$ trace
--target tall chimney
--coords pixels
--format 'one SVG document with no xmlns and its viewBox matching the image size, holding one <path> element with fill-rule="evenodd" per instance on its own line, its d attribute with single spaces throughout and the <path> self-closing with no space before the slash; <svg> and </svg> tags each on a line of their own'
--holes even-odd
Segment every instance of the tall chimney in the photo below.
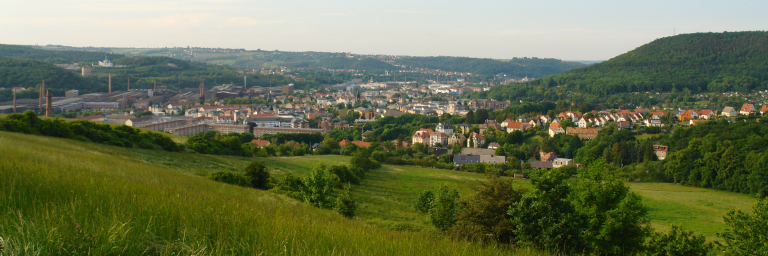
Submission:
<svg viewBox="0 0 768 256">
<path fill-rule="evenodd" d="M 108 93 L 111 93 L 111 73 L 109 73 L 108 76 Z"/>
<path fill-rule="evenodd" d="M 157 84 L 155 79 L 154 84 L 153 95 L 156 94 L 157 88 Z"/>
<path fill-rule="evenodd" d="M 16 91 L 15 89 L 11 91 L 13 91 L 13 113 L 16 113 Z"/>
<path fill-rule="evenodd" d="M 52 98 L 51 91 L 49 90 L 47 90 L 47 102 L 46 113 L 46 117 L 52 117 L 53 112 L 52 105 Z"/>
<path fill-rule="evenodd" d="M 130 91 L 130 77 L 128 77 L 127 84 L 127 91 Z"/>
<path fill-rule="evenodd" d="M 39 91 L 39 112 L 42 113 L 43 111 L 43 100 L 45 88 L 44 80 L 42 80 L 42 84 Z"/>
</svg>

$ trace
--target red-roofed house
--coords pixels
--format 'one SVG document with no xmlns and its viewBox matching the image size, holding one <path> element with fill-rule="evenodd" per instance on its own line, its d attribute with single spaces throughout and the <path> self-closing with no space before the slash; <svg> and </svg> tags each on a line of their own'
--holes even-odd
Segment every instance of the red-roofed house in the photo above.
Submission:
<svg viewBox="0 0 768 256">
<path fill-rule="evenodd" d="M 557 123 L 553 122 L 549 127 L 548 131 L 550 136 L 553 137 L 558 134 L 565 133 L 566 131 Z"/>
<path fill-rule="evenodd" d="M 739 114 L 744 115 L 748 115 L 755 112 L 755 109 L 753 104 L 749 104 L 745 103 L 746 104 L 743 104 L 740 111 L 739 110 Z"/>
<path fill-rule="evenodd" d="M 525 132 L 526 128 L 527 130 L 529 125 L 530 124 L 514 121 L 508 123 L 506 130 L 509 133 L 516 131 L 518 131 Z"/>
<path fill-rule="evenodd" d="M 764 105 L 761 107 L 760 114 L 763 115 L 764 115 L 764 113 L 768 112 L 768 105 Z"/>
<path fill-rule="evenodd" d="M 668 150 L 668 146 L 662 145 L 653 145 L 654 151 L 654 152 L 659 160 L 663 160 L 666 158 Z"/>
<path fill-rule="evenodd" d="M 716 118 L 717 115 L 716 115 L 715 111 L 709 110 L 700 110 L 702 111 L 697 111 L 698 114 L 700 119 L 709 120 L 715 118 Z"/>
<path fill-rule="evenodd" d="M 471 147 L 478 148 L 485 143 L 485 138 L 481 135 L 477 133 L 473 132 L 472 132 L 467 140 L 467 147 Z"/>
</svg>

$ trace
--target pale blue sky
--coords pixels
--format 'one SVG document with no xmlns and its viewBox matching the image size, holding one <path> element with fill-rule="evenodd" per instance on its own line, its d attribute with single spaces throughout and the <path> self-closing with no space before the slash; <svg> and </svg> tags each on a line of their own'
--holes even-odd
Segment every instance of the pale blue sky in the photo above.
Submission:
<svg viewBox="0 0 768 256">
<path fill-rule="evenodd" d="M 189 1 L 142 0 L 18 1 L 0 0 L 0 44 L 55 44 L 77 46 L 153 47 L 192 46 L 295 51 L 319 51 L 430 56 L 438 55 L 501 58 L 524 57 L 545 57 L 569 60 L 603 60 L 624 53 L 655 39 L 672 35 L 674 27 L 678 33 L 766 30 L 768 25 L 768 1 L 661 1 L 655 0 L 633 1 L 481 1 L 351 1 L 345 0 L 323 1 L 298 1 L 193 0 Z"/>
</svg>

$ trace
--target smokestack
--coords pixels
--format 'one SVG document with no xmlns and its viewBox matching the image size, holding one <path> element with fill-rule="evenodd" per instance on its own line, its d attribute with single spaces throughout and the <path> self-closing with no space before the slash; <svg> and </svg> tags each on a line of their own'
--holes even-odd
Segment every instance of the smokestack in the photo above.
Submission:
<svg viewBox="0 0 768 256">
<path fill-rule="evenodd" d="M 108 76 L 108 93 L 111 93 L 111 73 L 109 73 Z"/>
<path fill-rule="evenodd" d="M 155 79 L 154 84 L 153 95 L 156 94 L 157 88 L 157 84 Z"/>
<path fill-rule="evenodd" d="M 16 113 L 16 90 L 12 90 L 13 92 L 13 113 Z"/>
<path fill-rule="evenodd" d="M 44 95 L 45 87 L 44 80 L 42 80 L 42 84 L 39 91 L 39 112 L 42 113 L 43 111 L 43 102 L 42 102 Z"/>
<path fill-rule="evenodd" d="M 49 90 L 47 90 L 47 102 L 46 113 L 46 117 L 52 117 L 53 112 L 52 105 L 52 98 L 51 91 Z"/>
<path fill-rule="evenodd" d="M 127 91 L 130 91 L 130 77 L 128 77 L 127 84 Z"/>
</svg>

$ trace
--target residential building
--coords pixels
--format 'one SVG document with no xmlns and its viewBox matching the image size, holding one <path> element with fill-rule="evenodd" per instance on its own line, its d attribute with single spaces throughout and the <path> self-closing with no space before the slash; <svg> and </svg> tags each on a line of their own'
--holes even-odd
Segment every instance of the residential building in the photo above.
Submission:
<svg viewBox="0 0 768 256">
<path fill-rule="evenodd" d="M 429 143 L 431 134 L 434 133 L 431 129 L 422 129 L 418 131 L 412 136 L 412 143 L 414 144 L 418 143 L 425 144 L 425 145 Z"/>
<path fill-rule="evenodd" d="M 250 142 L 258 147 L 265 147 L 271 144 L 270 143 L 270 142 L 266 140 L 253 140 Z"/>
<path fill-rule="evenodd" d="M 467 147 L 477 148 L 485 144 L 485 138 L 481 135 L 477 133 L 473 132 L 472 132 L 467 140 Z"/>
<path fill-rule="evenodd" d="M 512 121 L 513 122 L 509 122 L 507 128 L 506 126 L 506 131 L 509 133 L 516 131 L 518 131 L 525 132 L 528 128 L 529 124 L 527 123 Z"/>
<path fill-rule="evenodd" d="M 553 137 L 558 134 L 565 133 L 565 130 L 558 124 L 560 123 L 552 122 L 554 123 L 550 124 L 548 131 L 550 136 Z"/>
<path fill-rule="evenodd" d="M 721 115 L 728 117 L 736 117 L 738 113 L 733 107 L 725 107 L 722 112 Z"/>
<path fill-rule="evenodd" d="M 768 112 L 768 104 L 764 105 L 761 108 L 760 113 L 761 115 L 765 115 L 766 112 Z"/>
<path fill-rule="evenodd" d="M 562 158 L 557 158 L 552 161 L 552 167 L 555 168 L 559 168 L 565 166 L 573 165 L 573 161 L 572 159 Z"/>
<path fill-rule="evenodd" d="M 448 144 L 446 145 L 453 145 L 457 144 L 464 145 L 465 140 L 466 142 L 466 138 L 463 134 L 459 133 L 452 133 L 448 138 Z"/>
<path fill-rule="evenodd" d="M 586 128 L 572 127 L 568 127 L 566 131 L 566 134 L 578 136 L 581 139 L 593 139 L 598 135 L 599 129 L 597 128 Z"/>
<path fill-rule="evenodd" d="M 576 121 L 577 126 L 580 128 L 588 128 L 589 126 L 589 124 L 586 119 L 582 117 L 577 123 Z"/>
<path fill-rule="evenodd" d="M 449 135 L 441 132 L 435 132 L 430 135 L 429 142 L 429 146 L 436 146 L 439 144 L 443 146 L 447 145 Z"/>
<path fill-rule="evenodd" d="M 488 145 L 488 149 L 492 149 L 496 150 L 496 149 L 501 146 L 498 143 L 494 142 L 493 142 Z"/>
<path fill-rule="evenodd" d="M 668 146 L 662 145 L 653 145 L 654 152 L 657 157 L 659 160 L 663 160 L 666 158 L 668 151 Z"/>
<path fill-rule="evenodd" d="M 461 154 L 466 155 L 495 155 L 495 151 L 494 149 L 480 148 L 462 148 L 462 150 Z"/>
<path fill-rule="evenodd" d="M 646 120 L 645 121 L 645 125 L 648 127 L 663 127 L 664 125 L 663 120 L 660 119 L 657 115 L 653 115 L 652 117 Z"/>
<path fill-rule="evenodd" d="M 747 115 L 752 114 L 755 112 L 755 109 L 753 104 L 749 104 L 745 103 L 746 104 L 743 104 L 740 111 L 739 110 L 739 114 L 743 115 Z"/>
<path fill-rule="evenodd" d="M 436 126 L 435 132 L 449 134 L 453 133 L 453 128 L 451 124 L 449 123 L 438 123 L 437 128 Z"/>
</svg>

